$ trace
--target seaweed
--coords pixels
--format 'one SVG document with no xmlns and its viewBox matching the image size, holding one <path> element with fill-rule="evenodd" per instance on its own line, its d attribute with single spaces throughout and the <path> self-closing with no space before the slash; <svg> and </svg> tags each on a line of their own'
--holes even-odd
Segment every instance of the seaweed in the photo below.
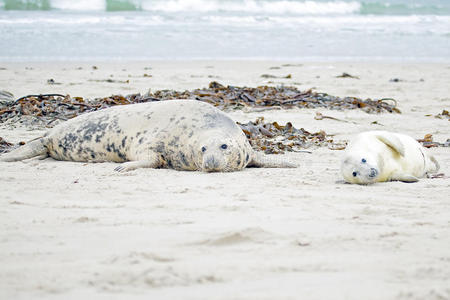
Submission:
<svg viewBox="0 0 450 300">
<path fill-rule="evenodd" d="M 279 107 L 284 109 L 297 108 L 326 108 L 332 110 L 360 109 L 368 113 L 380 113 L 384 112 L 395 113 L 401 113 L 397 106 L 397 102 L 391 98 L 386 98 L 374 100 L 370 99 L 362 99 L 354 97 L 347 97 L 341 98 L 323 93 L 313 92 L 312 89 L 304 91 L 300 91 L 296 87 L 284 86 L 260 86 L 255 88 L 228 86 L 226 87 L 216 81 L 212 81 L 207 88 L 181 92 L 168 90 L 157 91 L 153 93 L 148 93 L 149 97 L 162 100 L 177 99 L 194 99 L 210 103 L 222 109 L 238 109 L 246 107 L 250 108 L 273 107 Z"/>
<path fill-rule="evenodd" d="M 334 141 L 331 135 L 326 134 L 323 130 L 313 133 L 309 132 L 302 128 L 298 129 L 293 126 L 291 122 L 281 125 L 277 122 L 270 123 L 265 121 L 263 117 L 259 117 L 253 122 L 249 122 L 244 124 L 237 122 L 245 134 L 250 143 L 255 150 L 264 152 L 267 154 L 282 154 L 286 152 L 305 152 L 305 150 L 314 147 L 327 147 L 332 150 L 340 150 L 345 149 L 347 142 L 345 141 Z"/>
<path fill-rule="evenodd" d="M 357 76 L 355 76 L 345 72 L 340 75 L 336 76 L 336 78 L 346 78 L 361 79 Z"/>
<path fill-rule="evenodd" d="M 223 110 L 244 109 L 242 108 L 257 110 L 275 108 L 285 109 L 298 108 L 326 108 L 332 110 L 338 110 L 359 109 L 368 113 L 400 113 L 395 100 L 391 98 L 386 98 L 374 100 L 370 99 L 362 99 L 354 97 L 346 97 L 342 98 L 312 91 L 313 90 L 300 91 L 296 87 L 282 86 L 260 86 L 255 88 L 245 87 L 225 86 L 213 80 L 207 88 L 188 91 L 160 90 L 143 94 L 131 94 L 126 96 L 114 95 L 107 97 L 91 99 L 85 99 L 81 97 L 73 97 L 69 95 L 53 94 L 29 95 L 20 98 L 15 101 L 11 101 L 0 107 L 0 122 L 4 122 L 17 116 L 30 115 L 51 123 L 56 119 L 66 120 L 87 112 L 103 109 L 111 106 L 145 102 L 179 99 L 193 99 L 209 103 Z"/>
<path fill-rule="evenodd" d="M 450 121 L 450 116 L 449 111 L 444 109 L 441 113 L 436 115 L 435 118 L 444 119 L 448 119 L 446 120 Z"/>
<path fill-rule="evenodd" d="M 450 147 L 450 139 L 448 139 L 443 143 L 433 141 L 433 137 L 432 134 L 427 134 L 421 139 L 416 140 L 423 145 L 423 147 L 427 148 L 440 147 Z"/>
<path fill-rule="evenodd" d="M 7 142 L 6 140 L 1 137 L 0 138 L 0 153 L 5 153 L 11 151 L 15 144 Z"/>
</svg>

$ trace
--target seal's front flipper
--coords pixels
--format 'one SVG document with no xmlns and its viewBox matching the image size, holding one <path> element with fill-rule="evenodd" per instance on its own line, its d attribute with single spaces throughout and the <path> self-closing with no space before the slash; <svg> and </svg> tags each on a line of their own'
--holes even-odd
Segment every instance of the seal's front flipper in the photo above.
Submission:
<svg viewBox="0 0 450 300">
<path fill-rule="evenodd" d="M 114 169 L 114 171 L 121 172 L 126 172 L 134 170 L 140 168 L 156 168 L 155 164 L 153 162 L 147 161 L 131 161 L 129 162 L 121 163 L 119 166 Z"/>
<path fill-rule="evenodd" d="M 398 137 L 393 134 L 389 132 L 381 132 L 377 134 L 376 133 L 375 137 L 382 142 L 399 154 L 399 155 L 404 156 L 405 154 L 405 150 L 403 145 L 401 141 Z"/>
<path fill-rule="evenodd" d="M 270 168 L 296 168 L 299 166 L 280 155 L 267 155 L 255 152 L 252 159 L 247 166 L 247 167 Z"/>
<path fill-rule="evenodd" d="M 157 168 L 162 166 L 163 164 L 162 160 L 160 156 L 153 153 L 151 153 L 144 158 L 142 158 L 138 159 L 138 160 L 126 162 L 121 164 L 117 167 L 114 170 L 118 172 L 125 172 L 134 170 L 140 168 Z"/>
<path fill-rule="evenodd" d="M 420 179 L 412 175 L 408 174 L 398 173 L 393 173 L 391 177 L 391 181 L 400 181 L 408 183 L 418 182 L 419 180 Z"/>
<path fill-rule="evenodd" d="M 35 157 L 43 158 L 48 157 L 48 151 L 46 147 L 47 139 L 45 138 L 40 138 L 29 142 L 22 146 L 8 153 L 4 154 L 0 157 L 0 161 L 6 162 L 10 162 L 19 161 Z"/>
</svg>

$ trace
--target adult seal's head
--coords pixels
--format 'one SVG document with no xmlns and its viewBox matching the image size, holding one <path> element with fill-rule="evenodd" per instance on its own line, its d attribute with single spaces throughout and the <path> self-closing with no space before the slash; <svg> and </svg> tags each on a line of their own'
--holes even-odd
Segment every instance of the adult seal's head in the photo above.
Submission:
<svg viewBox="0 0 450 300">
<path fill-rule="evenodd" d="M 225 172 L 236 171 L 241 169 L 249 163 L 253 151 L 246 140 L 240 136 L 236 134 L 235 135 L 225 134 L 221 131 L 216 132 L 213 130 L 204 134 L 200 140 L 199 146 L 200 146 L 198 158 L 198 169 L 205 172 L 213 172 L 218 171 Z"/>
</svg>

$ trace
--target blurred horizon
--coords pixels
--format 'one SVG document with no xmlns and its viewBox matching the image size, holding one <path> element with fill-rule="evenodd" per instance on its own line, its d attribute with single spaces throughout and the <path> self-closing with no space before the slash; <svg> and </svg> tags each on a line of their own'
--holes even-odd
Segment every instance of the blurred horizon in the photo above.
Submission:
<svg viewBox="0 0 450 300">
<path fill-rule="evenodd" d="M 0 61 L 47 61 L 130 60 L 201 59 L 300 60 L 427 61 L 450 61 L 450 1 L 442 0 L 366 0 L 362 1 L 348 0 L 333 1 L 321 0 L 309 1 L 295 0 L 150 0 L 0 0 L 0 33 L 4 47 L 0 47 Z"/>
<path fill-rule="evenodd" d="M 330 1 L 330 0 L 301 1 L 295 0 L 230 0 L 226 1 L 220 0 L 81 0 L 77 1 L 67 0 L 0 0 L 0 9 L 7 10 L 36 10 L 89 11 L 144 11 L 177 12 L 189 10 L 207 12 L 220 11 L 224 12 L 229 11 L 240 12 L 244 11 L 256 13 L 261 12 L 276 14 L 276 13 L 313 14 L 346 14 L 350 13 L 384 15 L 424 15 L 428 14 L 435 15 L 450 15 L 450 2 L 445 0 L 420 0 L 416 1 L 400 0 L 367 0 L 363 1 L 349 0 Z"/>
</svg>

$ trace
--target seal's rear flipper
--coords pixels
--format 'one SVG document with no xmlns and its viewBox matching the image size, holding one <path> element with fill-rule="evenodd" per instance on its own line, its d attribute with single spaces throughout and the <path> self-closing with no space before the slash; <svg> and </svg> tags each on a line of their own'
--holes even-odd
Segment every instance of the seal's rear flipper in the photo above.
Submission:
<svg viewBox="0 0 450 300">
<path fill-rule="evenodd" d="M 408 174 L 398 173 L 396 173 L 392 175 L 391 178 L 392 181 L 400 181 L 409 183 L 418 182 L 419 180 L 418 178 L 412 175 Z"/>
<path fill-rule="evenodd" d="M 39 138 L 28 143 L 8 153 L 4 154 L 0 156 L 0 161 L 6 162 L 10 162 L 19 161 L 35 157 L 44 158 L 48 156 L 48 151 L 45 145 L 47 140 L 43 138 Z"/>
<path fill-rule="evenodd" d="M 252 159 L 247 166 L 248 167 L 269 168 L 296 168 L 299 166 L 298 165 L 279 156 L 275 155 L 271 155 L 271 156 L 259 153 L 254 153 L 254 154 Z"/>
<path fill-rule="evenodd" d="M 435 158 L 434 156 L 430 155 L 429 157 L 432 162 L 434 163 L 435 167 L 435 169 L 433 170 L 430 171 L 432 172 L 438 172 L 440 168 L 440 166 L 438 162 Z"/>
<path fill-rule="evenodd" d="M 382 132 L 380 133 L 375 135 L 376 138 L 385 144 L 399 154 L 399 155 L 404 156 L 405 154 L 404 146 L 403 145 L 399 138 L 397 137 L 393 134 L 389 132 Z"/>
</svg>

